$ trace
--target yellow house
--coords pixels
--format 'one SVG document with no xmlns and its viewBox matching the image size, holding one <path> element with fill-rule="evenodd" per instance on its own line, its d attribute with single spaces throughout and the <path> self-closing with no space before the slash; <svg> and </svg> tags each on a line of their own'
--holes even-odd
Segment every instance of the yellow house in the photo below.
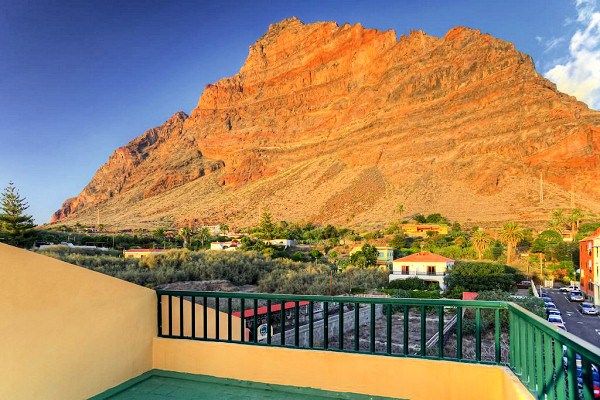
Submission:
<svg viewBox="0 0 600 400">
<path fill-rule="evenodd" d="M 146 257 L 150 255 L 163 253 L 168 251 L 170 249 L 133 249 L 129 250 L 124 250 L 123 252 L 124 258 L 142 258 Z"/>
<path fill-rule="evenodd" d="M 422 251 L 411 255 L 394 260 L 393 263 L 392 273 L 390 275 L 390 281 L 398 279 L 406 279 L 412 277 L 417 277 L 426 281 L 434 281 L 439 283 L 441 289 L 445 289 L 444 281 L 444 277 L 448 268 L 454 264 L 454 260 L 432 253 L 426 251 Z"/>
<path fill-rule="evenodd" d="M 377 265 L 391 265 L 393 261 L 394 253 L 394 247 L 375 246 L 378 252 Z M 350 255 L 351 255 L 359 251 L 361 251 L 361 247 L 355 247 L 351 250 Z"/>
</svg>

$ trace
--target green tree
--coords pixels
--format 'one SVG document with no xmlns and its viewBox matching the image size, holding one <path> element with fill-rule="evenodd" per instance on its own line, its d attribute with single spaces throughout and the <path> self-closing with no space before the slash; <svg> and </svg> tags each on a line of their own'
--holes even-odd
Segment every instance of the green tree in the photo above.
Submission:
<svg viewBox="0 0 600 400">
<path fill-rule="evenodd" d="M 192 234 L 192 229 L 188 227 L 183 227 L 179 229 L 178 233 L 180 237 L 184 240 L 183 247 L 187 248 L 193 233 Z"/>
<path fill-rule="evenodd" d="M 361 250 L 354 252 L 350 257 L 350 262 L 354 265 L 360 268 L 365 268 L 377 265 L 378 251 L 375 247 L 367 243 L 361 247 Z"/>
<path fill-rule="evenodd" d="M 202 248 L 204 248 L 205 242 L 209 240 L 210 240 L 211 235 L 209 229 L 205 227 L 202 227 L 198 232 L 196 236 L 200 240 Z"/>
<path fill-rule="evenodd" d="M 271 213 L 267 210 L 262 213 L 260 223 L 259 230 L 263 238 L 263 239 L 270 240 L 274 239 L 275 226 L 272 221 Z"/>
<path fill-rule="evenodd" d="M 506 222 L 499 233 L 499 240 L 503 243 L 507 245 L 507 264 L 510 264 L 513 250 L 524 237 L 523 231 L 519 228 L 517 223 L 513 222 Z"/>
<path fill-rule="evenodd" d="M 489 248 L 492 242 L 492 238 L 483 231 L 479 230 L 474 232 L 471 236 L 470 241 L 473 247 L 478 254 L 478 260 L 482 262 L 482 256 L 485 251 Z"/>
<path fill-rule="evenodd" d="M 574 239 L 574 236 L 577 232 L 579 228 L 581 221 L 584 217 L 584 215 L 581 208 L 577 207 L 576 207 L 571 210 L 570 216 L 569 214 L 568 219 L 571 225 L 571 231 Z"/>
<path fill-rule="evenodd" d="M 165 237 L 165 229 L 163 228 L 156 228 L 156 229 L 152 231 L 152 236 L 155 240 L 159 241 L 163 241 Z"/>
<path fill-rule="evenodd" d="M 406 237 L 404 233 L 400 232 L 395 234 L 392 239 L 389 243 L 389 246 L 399 250 L 406 246 Z"/>
<path fill-rule="evenodd" d="M 229 231 L 229 226 L 226 224 L 220 224 L 219 228 L 222 233 L 225 233 Z"/>
<path fill-rule="evenodd" d="M 21 197 L 13 182 L 9 182 L 8 186 L 4 190 L 0 197 L 0 233 L 6 236 L 10 244 L 17 244 L 21 243 L 23 238 L 32 231 L 35 225 L 31 216 L 24 213 L 29 207 L 25 199 Z"/>
<path fill-rule="evenodd" d="M 322 258 L 323 256 L 323 254 L 318 250 L 313 248 L 313 249 L 310 250 L 309 254 L 312 259 L 316 262 Z"/>
</svg>

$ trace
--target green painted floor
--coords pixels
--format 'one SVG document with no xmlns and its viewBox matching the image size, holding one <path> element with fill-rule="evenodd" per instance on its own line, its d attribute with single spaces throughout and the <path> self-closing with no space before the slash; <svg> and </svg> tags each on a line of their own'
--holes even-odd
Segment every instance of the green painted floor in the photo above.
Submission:
<svg viewBox="0 0 600 400">
<path fill-rule="evenodd" d="M 94 400 L 213 400 L 243 399 L 247 400 L 260 399 L 284 399 L 288 400 L 309 399 L 319 400 L 324 399 L 342 399 L 357 400 L 376 399 L 380 400 L 389 398 L 370 396 L 348 393 L 339 393 L 307 388 L 265 384 L 204 376 L 156 370 L 153 370 L 92 398 Z"/>
</svg>

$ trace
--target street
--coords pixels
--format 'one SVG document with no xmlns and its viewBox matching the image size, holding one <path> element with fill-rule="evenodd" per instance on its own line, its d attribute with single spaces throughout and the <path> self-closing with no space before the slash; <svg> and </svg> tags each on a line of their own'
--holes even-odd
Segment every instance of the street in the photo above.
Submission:
<svg viewBox="0 0 600 400">
<path fill-rule="evenodd" d="M 569 332 L 595 345 L 600 347 L 600 316 L 582 315 L 579 310 L 579 303 L 568 301 L 568 293 L 564 293 L 557 289 L 543 289 L 544 293 L 548 294 L 562 315 L 566 327 Z"/>
</svg>

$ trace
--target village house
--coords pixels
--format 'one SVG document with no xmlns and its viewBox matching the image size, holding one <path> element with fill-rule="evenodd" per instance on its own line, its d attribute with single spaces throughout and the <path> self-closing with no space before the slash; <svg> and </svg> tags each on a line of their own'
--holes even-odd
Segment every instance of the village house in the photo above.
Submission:
<svg viewBox="0 0 600 400">
<path fill-rule="evenodd" d="M 268 240 L 266 241 L 272 245 L 277 245 L 287 247 L 285 248 L 297 246 L 298 242 L 296 240 L 288 239 L 271 239 L 273 240 Z"/>
<path fill-rule="evenodd" d="M 445 235 L 449 233 L 449 228 L 447 225 L 427 224 L 404 224 L 400 226 L 404 232 L 406 236 L 415 237 L 419 237 L 423 238 L 427 237 L 427 232 L 433 232 L 440 235 Z"/>
<path fill-rule="evenodd" d="M 378 252 L 377 265 L 384 265 L 391 266 L 393 261 L 394 251 L 393 247 L 375 246 Z M 350 255 L 351 255 L 359 251 L 361 251 L 362 247 L 355 247 L 351 250 Z"/>
<path fill-rule="evenodd" d="M 448 268 L 454 264 L 454 260 L 426 251 L 422 251 L 408 256 L 393 260 L 393 268 L 389 278 L 392 281 L 398 279 L 406 279 L 412 277 L 416 277 L 423 280 L 431 282 L 438 282 L 441 290 L 445 290 L 444 277 Z"/>
<path fill-rule="evenodd" d="M 221 251 L 236 251 L 242 245 L 238 242 L 234 241 L 229 241 L 227 242 L 212 242 L 211 245 L 210 250 Z"/>
</svg>

